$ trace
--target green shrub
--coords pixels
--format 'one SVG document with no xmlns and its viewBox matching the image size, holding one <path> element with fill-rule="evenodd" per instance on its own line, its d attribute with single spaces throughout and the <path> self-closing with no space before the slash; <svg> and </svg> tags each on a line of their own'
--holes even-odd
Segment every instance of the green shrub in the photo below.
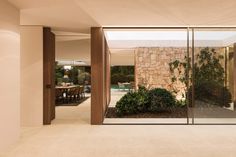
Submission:
<svg viewBox="0 0 236 157">
<path fill-rule="evenodd" d="M 176 104 L 175 103 L 175 98 L 170 92 L 165 89 L 160 88 L 156 88 L 154 89 L 153 89 L 148 92 L 148 96 L 150 101 L 150 106 L 149 110 L 152 112 L 157 112 L 167 110 L 174 108 Z"/>
<path fill-rule="evenodd" d="M 181 107 L 179 108 L 186 107 L 187 103 L 187 101 L 185 100 L 176 100 L 175 105 L 176 108 Z"/>
<path fill-rule="evenodd" d="M 115 108 L 116 106 L 117 114 L 120 116 L 130 114 L 134 114 L 142 112 L 144 112 L 148 111 L 149 106 L 148 93 L 145 89 L 142 88 L 136 92 L 130 92 L 125 95 L 117 102 Z"/>
<path fill-rule="evenodd" d="M 120 116 L 131 114 L 134 114 L 148 112 L 156 112 L 170 110 L 175 108 L 176 107 L 182 107 L 187 104 L 186 103 L 185 101 L 176 101 L 174 96 L 168 91 L 166 89 L 158 88 L 153 89 L 149 91 L 144 87 L 143 86 L 139 86 L 139 88 L 137 92 L 130 92 L 125 95 L 117 102 L 116 106 L 117 114 Z"/>
</svg>

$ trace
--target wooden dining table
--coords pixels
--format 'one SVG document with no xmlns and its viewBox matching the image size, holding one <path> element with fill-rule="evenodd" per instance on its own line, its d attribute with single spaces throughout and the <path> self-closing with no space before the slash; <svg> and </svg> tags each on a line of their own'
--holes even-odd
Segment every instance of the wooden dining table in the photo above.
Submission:
<svg viewBox="0 0 236 157">
<path fill-rule="evenodd" d="M 78 87 L 77 85 L 73 85 L 69 86 L 57 86 L 54 88 L 59 89 L 65 89 L 66 90 Z"/>
</svg>

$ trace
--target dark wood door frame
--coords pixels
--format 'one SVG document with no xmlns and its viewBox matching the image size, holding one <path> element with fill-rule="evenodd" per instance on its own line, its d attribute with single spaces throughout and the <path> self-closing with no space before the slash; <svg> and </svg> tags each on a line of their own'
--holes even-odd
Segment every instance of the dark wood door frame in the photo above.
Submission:
<svg viewBox="0 0 236 157">
<path fill-rule="evenodd" d="M 51 124 L 51 119 L 52 121 L 55 117 L 55 79 L 54 75 L 55 63 L 55 35 L 52 33 L 50 28 L 46 27 L 44 27 L 43 30 L 43 124 L 46 125 Z"/>
<path fill-rule="evenodd" d="M 110 100 L 110 55 L 109 51 L 102 27 L 92 27 L 91 30 L 91 124 L 95 125 L 99 125 L 103 124 L 103 122 L 106 110 Z"/>
</svg>

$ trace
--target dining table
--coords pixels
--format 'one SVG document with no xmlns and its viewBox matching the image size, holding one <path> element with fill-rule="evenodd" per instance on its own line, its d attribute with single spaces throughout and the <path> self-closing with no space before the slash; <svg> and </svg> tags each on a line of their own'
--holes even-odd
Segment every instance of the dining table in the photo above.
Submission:
<svg viewBox="0 0 236 157">
<path fill-rule="evenodd" d="M 62 90 L 63 92 L 63 96 L 66 97 L 71 89 L 77 88 L 79 86 L 77 85 L 72 85 L 68 86 L 56 86 L 55 89 L 58 90 Z"/>
<path fill-rule="evenodd" d="M 77 85 L 72 85 L 68 86 L 57 86 L 54 88 L 59 89 L 65 89 L 66 90 L 78 87 Z"/>
</svg>

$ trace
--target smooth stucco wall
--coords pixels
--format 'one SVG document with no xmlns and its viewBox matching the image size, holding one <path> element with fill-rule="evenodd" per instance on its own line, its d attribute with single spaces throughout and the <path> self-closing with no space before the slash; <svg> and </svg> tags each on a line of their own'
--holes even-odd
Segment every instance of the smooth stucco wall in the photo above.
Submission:
<svg viewBox="0 0 236 157">
<path fill-rule="evenodd" d="M 20 133 L 20 67 L 19 69 L 20 61 L 20 48 L 19 23 L 19 11 L 14 7 L 4 0 L 0 0 L 0 65 L 1 69 L 0 80 L 0 136 L 0 152 L 6 148 L 11 144 L 15 142 L 18 138 Z"/>
<path fill-rule="evenodd" d="M 21 32 L 21 89 L 21 126 L 39 126 L 43 124 L 43 30 L 42 26 L 21 26 L 20 30 Z"/>
</svg>

